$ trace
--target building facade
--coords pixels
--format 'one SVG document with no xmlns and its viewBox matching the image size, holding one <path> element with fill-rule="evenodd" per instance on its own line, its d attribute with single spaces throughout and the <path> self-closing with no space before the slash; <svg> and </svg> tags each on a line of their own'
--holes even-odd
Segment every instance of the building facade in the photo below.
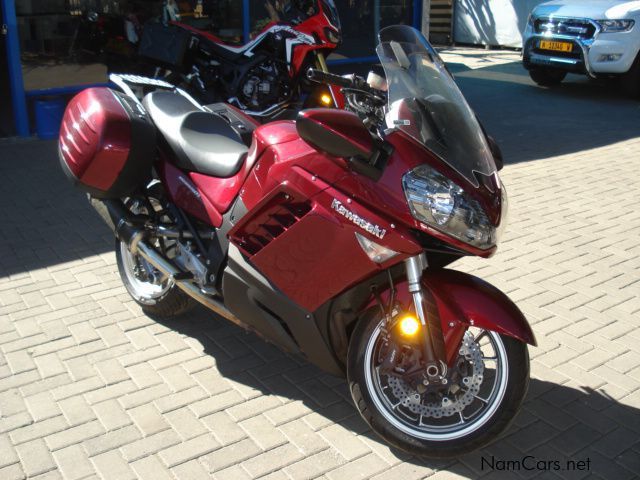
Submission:
<svg viewBox="0 0 640 480">
<path fill-rule="evenodd" d="M 33 130 L 34 119 L 33 106 L 37 99 L 45 97 L 68 96 L 88 85 L 106 84 L 109 62 L 115 59 L 134 58 L 141 29 L 145 22 L 159 19 L 166 15 L 168 6 L 180 15 L 181 21 L 210 31 L 225 41 L 234 44 L 241 44 L 250 40 L 269 22 L 269 4 L 279 6 L 281 0 L 1 0 L 3 28 L 0 37 L 0 50 L 8 53 L 0 63 L 0 86 L 3 92 L 11 92 L 0 105 L 0 136 L 14 135 L 29 136 Z M 335 0 L 343 25 L 343 44 L 329 60 L 338 63 L 369 61 L 374 53 L 377 32 L 386 25 L 405 24 L 421 27 L 423 2 L 419 0 Z"/>
<path fill-rule="evenodd" d="M 475 45 L 500 46 L 515 48 L 522 48 L 522 37 L 529 15 L 536 6 L 547 0 L 455 0 L 453 20 L 453 40 L 457 43 Z"/>
</svg>

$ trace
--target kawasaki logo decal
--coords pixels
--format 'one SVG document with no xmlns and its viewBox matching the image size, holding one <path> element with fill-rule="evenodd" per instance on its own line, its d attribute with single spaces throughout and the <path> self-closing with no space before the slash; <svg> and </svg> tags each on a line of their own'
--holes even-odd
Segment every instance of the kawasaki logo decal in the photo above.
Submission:
<svg viewBox="0 0 640 480">
<path fill-rule="evenodd" d="M 338 199 L 334 199 L 332 203 L 331 208 L 344 217 L 349 221 L 354 223 L 354 224 L 380 239 L 383 239 L 387 232 L 387 230 L 375 225 L 346 208 Z"/>
</svg>

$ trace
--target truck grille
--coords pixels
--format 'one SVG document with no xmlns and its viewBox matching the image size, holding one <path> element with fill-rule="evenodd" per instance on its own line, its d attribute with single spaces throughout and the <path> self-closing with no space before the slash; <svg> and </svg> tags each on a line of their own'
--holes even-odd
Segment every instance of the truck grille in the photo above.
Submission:
<svg viewBox="0 0 640 480">
<path fill-rule="evenodd" d="M 546 18 L 542 17 L 535 19 L 534 24 L 535 32 L 539 34 L 556 35 L 560 35 L 584 39 L 592 39 L 596 32 L 596 26 L 588 20 L 559 18 Z"/>
</svg>

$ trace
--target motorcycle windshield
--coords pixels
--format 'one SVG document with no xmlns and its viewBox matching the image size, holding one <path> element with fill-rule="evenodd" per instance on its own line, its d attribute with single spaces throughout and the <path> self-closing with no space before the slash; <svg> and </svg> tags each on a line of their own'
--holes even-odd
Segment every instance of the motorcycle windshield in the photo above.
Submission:
<svg viewBox="0 0 640 480">
<path fill-rule="evenodd" d="M 341 29 L 341 24 L 337 8 L 333 0 L 320 0 L 319 2 L 322 7 L 323 12 L 327 17 L 327 18 L 332 25 L 339 30 Z"/>
<path fill-rule="evenodd" d="M 380 43 L 376 50 L 387 77 L 389 108 L 386 119 L 388 128 L 399 129 L 421 143 L 475 186 L 481 184 L 477 174 L 492 175 L 497 169 L 485 135 L 475 115 L 436 51 L 418 31 L 408 26 L 391 26 L 380 31 Z"/>
<path fill-rule="evenodd" d="M 273 8 L 279 22 L 299 24 L 318 14 L 320 10 L 324 13 L 331 24 L 340 30 L 340 23 L 337 10 L 333 0 L 289 0 L 291 1 L 273 2 Z"/>
</svg>

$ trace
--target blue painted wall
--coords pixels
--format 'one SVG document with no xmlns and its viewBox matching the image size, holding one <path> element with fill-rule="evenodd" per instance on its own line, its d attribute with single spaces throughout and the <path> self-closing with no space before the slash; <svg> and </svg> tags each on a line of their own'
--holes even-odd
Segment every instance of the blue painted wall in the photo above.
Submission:
<svg viewBox="0 0 640 480">
<path fill-rule="evenodd" d="M 8 65 L 10 89 L 10 97 L 12 103 L 15 127 L 16 133 L 20 136 L 29 136 L 29 125 L 22 73 L 20 53 L 19 39 L 14 0 L 0 0 L 3 18 L 2 23 L 7 25 L 7 34 L 5 38 L 6 44 L 6 60 Z"/>
</svg>

